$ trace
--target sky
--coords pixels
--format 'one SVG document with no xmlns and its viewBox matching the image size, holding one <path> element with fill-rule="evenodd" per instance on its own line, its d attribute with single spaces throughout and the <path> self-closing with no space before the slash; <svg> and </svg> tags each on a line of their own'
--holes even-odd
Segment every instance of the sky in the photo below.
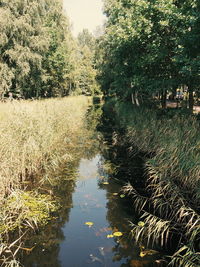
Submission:
<svg viewBox="0 0 200 267">
<path fill-rule="evenodd" d="M 90 32 L 94 32 L 97 26 L 101 26 L 105 20 L 105 16 L 104 16 L 102 11 L 103 5 L 103 1 L 101 0 L 63 0 L 64 6 L 64 8 L 72 24 L 72 31 L 75 36 L 85 28 L 87 28 Z"/>
</svg>

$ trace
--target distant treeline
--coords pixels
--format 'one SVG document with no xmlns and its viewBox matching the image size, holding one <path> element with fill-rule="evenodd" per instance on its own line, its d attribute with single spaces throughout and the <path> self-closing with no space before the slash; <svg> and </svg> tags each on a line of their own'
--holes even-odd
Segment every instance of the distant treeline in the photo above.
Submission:
<svg viewBox="0 0 200 267">
<path fill-rule="evenodd" d="M 160 0 L 156 1 L 148 0 L 105 0 L 104 10 L 108 20 L 107 20 L 104 37 L 101 39 L 99 49 L 103 55 L 99 64 L 101 69 L 100 80 L 106 95 L 116 95 L 121 99 L 127 99 L 140 104 L 146 99 L 151 99 L 157 97 L 162 100 L 163 108 L 166 104 L 166 94 L 170 92 L 175 96 L 177 88 L 187 88 L 189 106 L 192 111 L 193 105 L 193 99 L 194 91 L 199 97 L 200 81 L 200 0 L 188 0 L 184 1 L 174 0 Z"/>
<path fill-rule="evenodd" d="M 68 95 L 72 93 L 81 94 L 79 93 L 91 94 L 98 89 L 95 80 L 96 72 L 94 68 L 93 59 L 94 52 L 92 45 L 95 42 L 93 37 L 86 29 L 80 34 L 78 40 L 73 39 L 70 29 L 70 24 L 68 19 L 63 12 L 62 1 L 58 0 L 0 0 L 0 93 L 2 98 L 12 92 L 13 96 L 23 97 L 27 98 L 34 97 L 47 97 Z M 89 41 L 86 44 L 85 40 Z"/>
</svg>

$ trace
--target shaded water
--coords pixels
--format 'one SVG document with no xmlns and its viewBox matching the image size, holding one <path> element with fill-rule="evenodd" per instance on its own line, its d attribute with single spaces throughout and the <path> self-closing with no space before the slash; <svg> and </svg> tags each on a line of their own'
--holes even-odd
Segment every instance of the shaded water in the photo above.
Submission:
<svg viewBox="0 0 200 267">
<path fill-rule="evenodd" d="M 61 182 L 57 187 L 57 197 L 60 198 L 61 207 L 60 212 L 52 221 L 48 226 L 42 229 L 27 242 L 28 247 L 33 247 L 33 251 L 28 255 L 24 255 L 22 262 L 25 267 L 82 267 L 87 266 L 96 267 L 100 266 L 109 267 L 124 267 L 128 266 L 137 267 L 145 267 L 156 266 L 156 260 L 160 255 L 140 257 L 141 250 L 131 237 L 130 234 L 129 221 L 137 222 L 137 219 L 120 190 L 122 184 L 114 177 L 114 167 L 111 162 L 105 159 L 104 152 L 108 150 L 101 137 L 97 143 L 96 137 L 98 136 L 94 126 L 97 121 L 93 124 L 94 134 L 90 136 L 89 144 L 94 144 L 95 149 L 89 149 L 83 153 L 82 157 L 72 166 L 70 171 L 73 173 L 73 179 L 68 177 L 69 168 L 63 170 L 60 176 L 62 177 Z M 116 232 L 123 233 L 120 237 L 110 236 Z M 92 223 L 92 225 L 88 227 L 87 222 Z M 94 114 L 89 114 L 91 120 Z"/>
</svg>

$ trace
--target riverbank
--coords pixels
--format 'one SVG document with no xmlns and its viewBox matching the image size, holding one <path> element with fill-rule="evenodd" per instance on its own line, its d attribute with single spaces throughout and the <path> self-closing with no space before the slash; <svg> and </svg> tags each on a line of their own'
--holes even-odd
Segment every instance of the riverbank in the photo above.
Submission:
<svg viewBox="0 0 200 267">
<path fill-rule="evenodd" d="M 15 256 L 22 246 L 21 239 L 26 232 L 30 230 L 35 230 L 39 226 L 45 225 L 51 219 L 51 215 L 59 208 L 59 204 L 52 190 L 52 184 L 55 184 L 56 178 L 52 175 L 62 166 L 74 162 L 81 147 L 86 146 L 85 141 L 85 131 L 84 118 L 91 101 L 88 97 L 71 97 L 60 99 L 53 99 L 38 101 L 15 101 L 8 103 L 2 103 L 0 106 L 0 126 L 1 132 L 0 137 L 1 147 L 0 156 L 1 160 L 0 169 L 0 198 L 1 206 L 0 211 L 1 215 L 0 226 L 1 248 L 0 254 L 1 266 L 5 266 L 11 262 L 15 262 Z M 14 240 L 9 233 L 14 231 L 18 233 Z"/>
<path fill-rule="evenodd" d="M 199 123 L 196 118 L 188 114 L 177 113 L 177 111 L 168 111 L 164 112 L 160 110 L 134 107 L 132 104 L 124 104 L 113 101 L 105 107 L 110 113 L 115 114 L 115 123 L 122 133 L 115 132 L 112 138 L 114 144 L 118 145 L 121 141 L 126 148 L 127 158 L 130 163 L 138 156 L 143 158 L 144 164 L 143 169 L 144 175 L 143 180 L 139 181 L 134 174 L 134 170 L 132 170 L 132 177 L 124 177 L 125 182 L 130 181 L 124 188 L 125 194 L 132 199 L 134 206 L 138 211 L 141 216 L 139 225 L 132 224 L 132 230 L 133 238 L 147 243 L 159 245 L 165 249 L 169 248 L 173 250 L 174 254 L 170 260 L 172 266 L 199 266 L 199 244 L 200 222 L 199 209 L 200 205 L 199 184 L 200 163 L 199 136 Z M 173 246 L 175 242 L 178 246 Z"/>
</svg>

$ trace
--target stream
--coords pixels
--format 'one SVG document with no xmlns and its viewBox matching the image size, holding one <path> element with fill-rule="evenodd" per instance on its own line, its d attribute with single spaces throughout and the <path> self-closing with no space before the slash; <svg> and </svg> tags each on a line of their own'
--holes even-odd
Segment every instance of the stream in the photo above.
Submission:
<svg viewBox="0 0 200 267">
<path fill-rule="evenodd" d="M 157 263 L 160 255 L 153 255 L 141 256 L 141 246 L 135 243 L 134 239 L 130 233 L 130 222 L 137 222 L 137 217 L 128 203 L 125 197 L 120 190 L 122 183 L 115 177 L 112 162 L 104 156 L 108 153 L 109 147 L 102 138 L 97 138 L 98 134 L 94 128 L 94 134 L 89 143 L 94 145 L 95 148 L 84 151 L 83 156 L 72 167 L 73 178 L 68 179 L 67 168 L 61 171 L 62 182 L 58 187 L 58 194 L 62 207 L 59 214 L 55 216 L 47 226 L 39 230 L 37 234 L 32 236 L 27 243 L 28 247 L 33 247 L 32 253 L 24 253 L 22 263 L 24 267 L 87 267 L 85 266 L 97 267 L 101 266 L 106 267 L 145 267 L 162 266 Z M 98 123 L 99 117 L 90 115 L 90 119 L 95 117 L 96 123 Z"/>
</svg>

